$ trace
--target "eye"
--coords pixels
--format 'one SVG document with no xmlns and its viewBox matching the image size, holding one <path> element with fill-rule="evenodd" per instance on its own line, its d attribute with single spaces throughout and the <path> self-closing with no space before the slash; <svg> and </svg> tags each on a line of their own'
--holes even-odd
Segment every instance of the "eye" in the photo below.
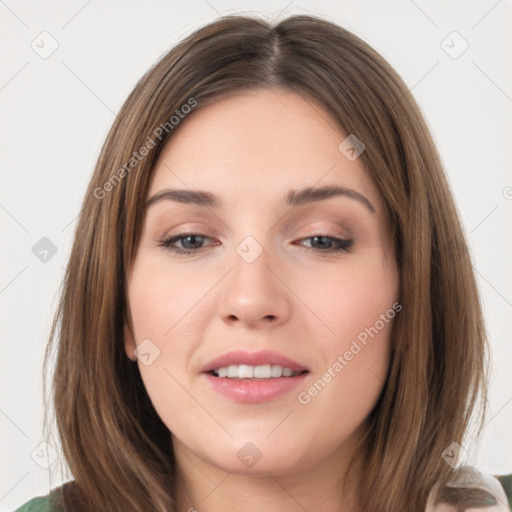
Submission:
<svg viewBox="0 0 512 512">
<path fill-rule="evenodd" d="M 160 240 L 159 245 L 177 254 L 191 254 L 204 248 L 204 244 L 205 240 L 212 240 L 207 236 L 200 233 L 182 233 L 184 234 L 175 235 L 171 237 Z M 300 239 L 300 241 L 310 241 L 311 245 L 304 245 L 314 252 L 321 253 L 339 252 L 341 251 L 348 252 L 353 245 L 353 239 L 342 239 L 327 235 L 317 235 Z M 176 243 L 180 243 L 182 247 L 175 245 Z M 212 245 L 219 245 L 217 243 Z"/>
<path fill-rule="evenodd" d="M 304 241 L 311 241 L 311 246 L 305 246 L 307 247 L 311 247 L 312 250 L 317 252 L 324 253 L 343 251 L 348 252 L 353 245 L 354 239 L 342 239 L 335 237 L 327 235 L 314 235 L 316 236 L 308 237 L 301 240 Z"/>
<path fill-rule="evenodd" d="M 173 252 L 180 254 L 190 254 L 199 251 L 197 250 L 203 248 L 202 245 L 205 239 L 211 239 L 205 235 L 198 233 L 183 233 L 169 238 L 163 239 L 159 242 L 159 245 Z M 174 245 L 176 242 L 180 242 L 183 247 L 178 247 Z"/>
</svg>

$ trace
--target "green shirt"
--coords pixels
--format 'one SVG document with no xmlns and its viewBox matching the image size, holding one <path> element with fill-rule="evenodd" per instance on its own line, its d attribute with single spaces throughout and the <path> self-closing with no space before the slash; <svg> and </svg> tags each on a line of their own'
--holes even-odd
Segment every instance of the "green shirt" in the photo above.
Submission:
<svg viewBox="0 0 512 512">
<path fill-rule="evenodd" d="M 20 507 L 14 512 L 54 512 L 55 508 L 52 508 L 49 501 L 49 496 L 43 497 L 37 497 L 32 499 Z"/>
<path fill-rule="evenodd" d="M 51 491 L 49 495 L 42 497 L 36 497 L 26 503 L 16 510 L 15 512 L 73 512 L 71 511 L 62 511 L 61 509 L 51 505 L 50 500 L 59 493 L 62 487 L 62 486 Z M 512 511 L 512 474 L 508 475 L 494 477 L 499 480 L 504 490 L 507 497 L 510 510 Z M 485 512 L 485 508 L 482 508 L 482 512 Z"/>
</svg>

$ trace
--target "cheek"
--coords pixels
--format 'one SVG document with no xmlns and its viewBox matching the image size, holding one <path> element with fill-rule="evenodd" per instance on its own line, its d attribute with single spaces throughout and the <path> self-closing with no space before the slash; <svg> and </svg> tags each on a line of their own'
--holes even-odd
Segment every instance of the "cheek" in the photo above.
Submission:
<svg viewBox="0 0 512 512">
<path fill-rule="evenodd" d="M 316 275 L 316 287 L 311 284 L 301 290 L 306 296 L 305 301 L 322 320 L 321 334 L 316 342 L 322 353 L 322 362 L 314 380 L 301 401 L 316 411 L 312 416 L 320 416 L 342 424 L 350 423 L 354 427 L 363 420 L 373 407 L 377 400 L 387 375 L 391 351 L 391 333 L 394 319 L 401 308 L 396 302 L 398 286 L 391 268 L 383 269 L 381 264 L 366 264 L 360 267 L 355 265 L 349 269 L 345 268 L 335 279 L 320 275 Z"/>
<path fill-rule="evenodd" d="M 200 271 L 192 274 L 174 269 L 167 268 L 163 265 L 151 264 L 151 258 L 135 267 L 129 289 L 130 308 L 132 315 L 137 342 L 146 337 L 154 337 L 157 344 L 162 345 L 168 342 L 183 321 L 191 315 L 197 316 L 201 309 L 196 307 L 202 300 L 209 288 L 215 284 L 215 278 L 211 273 L 203 276 Z"/>
<path fill-rule="evenodd" d="M 342 266 L 334 270 L 327 268 L 323 271 L 313 273 L 309 276 L 297 276 L 294 284 L 294 288 L 316 317 L 322 321 L 321 336 L 333 350 L 343 350 L 345 345 L 362 333 L 363 339 L 365 330 L 377 324 L 377 329 L 382 332 L 381 339 L 388 336 L 388 325 L 397 312 L 393 310 L 386 314 L 397 299 L 398 283 L 394 270 L 390 265 L 383 268 L 379 254 L 362 262 L 354 260 L 353 264 Z"/>
<path fill-rule="evenodd" d="M 189 386 L 188 363 L 201 337 L 201 333 L 214 304 L 207 293 L 219 278 L 212 272 L 201 274 L 172 270 L 148 258 L 137 262 L 134 266 L 128 290 L 130 308 L 136 345 L 144 348 L 143 353 L 149 352 L 149 364 L 145 364 L 142 356 L 137 362 L 144 385 L 149 396 L 159 415 L 170 429 L 175 426 L 171 422 L 178 412 L 185 417 L 197 412 L 197 404 L 192 400 L 186 390 Z"/>
</svg>

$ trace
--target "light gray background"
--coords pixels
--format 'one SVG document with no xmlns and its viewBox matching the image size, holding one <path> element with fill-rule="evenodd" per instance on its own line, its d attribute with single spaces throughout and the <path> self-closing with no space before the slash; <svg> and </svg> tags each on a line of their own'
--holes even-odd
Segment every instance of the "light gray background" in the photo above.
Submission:
<svg viewBox="0 0 512 512">
<path fill-rule="evenodd" d="M 165 1 L 0 1 L 0 43 L 3 53 L 0 75 L 0 164 L 2 183 L 0 190 L 1 253 L 0 268 L 1 345 L 0 366 L 0 510 L 12 510 L 37 494 L 48 493 L 48 471 L 37 464 L 42 432 L 41 364 L 60 285 L 82 199 L 102 143 L 117 111 L 138 79 L 154 61 L 185 35 L 224 14 L 259 12 L 272 17 L 278 14 L 307 13 L 320 14 L 351 30 L 379 51 L 400 73 L 421 106 L 438 144 L 471 246 L 494 354 L 488 422 L 478 449 L 472 449 L 468 459 L 484 471 L 499 474 L 512 472 L 512 346 L 511 342 L 512 282 L 511 216 L 512 212 L 511 140 L 512 72 L 511 0 L 459 1 L 398 0 L 394 1 L 261 1 L 193 0 L 189 2 Z M 56 245 L 58 252 L 45 263 L 32 254 L 32 246 L 46 236 Z M 51 48 L 51 38 L 39 35 L 46 30 L 58 44 L 57 51 L 44 60 L 30 45 L 42 52 Z M 453 58 L 464 46 L 461 36 L 470 46 L 457 58 Z"/>
</svg>

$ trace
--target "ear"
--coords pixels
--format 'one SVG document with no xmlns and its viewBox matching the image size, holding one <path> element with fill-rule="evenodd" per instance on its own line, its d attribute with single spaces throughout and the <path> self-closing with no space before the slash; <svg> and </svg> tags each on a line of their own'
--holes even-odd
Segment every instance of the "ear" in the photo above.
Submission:
<svg viewBox="0 0 512 512">
<path fill-rule="evenodd" d="M 125 351 L 128 358 L 133 361 L 137 359 L 134 353 L 136 346 L 132 332 L 128 325 L 125 322 L 124 333 L 124 341 Z"/>
</svg>

